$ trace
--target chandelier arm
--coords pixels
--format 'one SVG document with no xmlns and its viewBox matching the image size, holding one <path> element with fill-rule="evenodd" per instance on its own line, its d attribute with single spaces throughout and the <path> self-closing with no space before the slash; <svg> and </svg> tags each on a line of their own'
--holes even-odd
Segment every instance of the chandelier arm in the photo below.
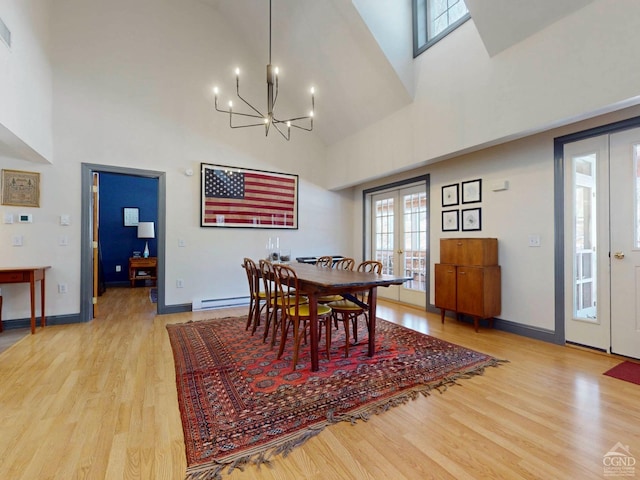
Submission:
<svg viewBox="0 0 640 480">
<path fill-rule="evenodd" d="M 264 118 L 264 115 L 257 109 L 241 96 L 238 88 L 237 92 L 237 96 L 250 108 L 259 115 L 257 116 L 256 117 L 256 118 L 261 117 L 259 118 Z"/>
<path fill-rule="evenodd" d="M 291 127 L 300 129 L 306 131 L 311 132 L 313 129 L 313 124 L 311 124 L 310 128 L 308 128 L 301 126 L 293 124 L 291 124 Z"/>
<path fill-rule="evenodd" d="M 264 123 L 254 123 L 256 124 L 240 125 L 235 125 L 235 126 L 230 124 L 230 127 L 234 129 L 251 127 L 260 126 L 264 126 Z"/>
<path fill-rule="evenodd" d="M 309 116 L 300 116 L 302 117 L 298 117 L 281 120 L 277 119 L 274 118 L 273 122 L 281 123 L 292 122 L 296 121 L 303 120 L 311 119 L 313 117 Z"/>
<path fill-rule="evenodd" d="M 216 99 L 214 105 L 216 111 L 223 113 L 226 113 L 234 115 L 250 117 L 263 119 L 264 117 L 260 112 L 259 113 L 258 111 L 259 115 L 250 114 L 228 110 L 221 109 L 218 107 L 217 98 Z"/>
<path fill-rule="evenodd" d="M 287 135 L 283 134 L 285 133 L 279 128 L 277 123 L 275 122 L 273 122 L 273 124 L 276 130 L 288 141 L 290 140 L 290 130 L 288 127 L 287 131 Z"/>
</svg>

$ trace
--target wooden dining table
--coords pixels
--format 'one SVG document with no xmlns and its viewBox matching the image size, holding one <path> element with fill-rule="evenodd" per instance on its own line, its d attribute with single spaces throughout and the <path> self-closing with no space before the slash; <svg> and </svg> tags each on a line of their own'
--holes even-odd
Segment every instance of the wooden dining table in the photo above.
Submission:
<svg viewBox="0 0 640 480">
<path fill-rule="evenodd" d="M 318 331 L 317 300 L 319 296 L 338 294 L 351 294 L 368 290 L 369 327 L 368 336 L 368 356 L 374 356 L 375 349 L 377 288 L 381 286 L 399 285 L 412 278 L 381 274 L 369 273 L 328 268 L 321 268 L 314 265 L 299 263 L 293 263 L 288 265 L 293 268 L 298 278 L 299 286 L 309 299 L 310 319 L 310 331 L 311 371 L 318 371 Z"/>
</svg>

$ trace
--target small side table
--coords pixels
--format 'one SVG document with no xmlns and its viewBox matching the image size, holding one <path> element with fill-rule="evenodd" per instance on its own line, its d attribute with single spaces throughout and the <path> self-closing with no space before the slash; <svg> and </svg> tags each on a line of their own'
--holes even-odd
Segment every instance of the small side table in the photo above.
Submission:
<svg viewBox="0 0 640 480">
<path fill-rule="evenodd" d="M 131 287 L 134 287 L 137 280 L 149 280 L 153 281 L 153 285 L 156 285 L 157 277 L 157 257 L 141 258 L 130 257 L 129 260 L 129 276 Z"/>
</svg>

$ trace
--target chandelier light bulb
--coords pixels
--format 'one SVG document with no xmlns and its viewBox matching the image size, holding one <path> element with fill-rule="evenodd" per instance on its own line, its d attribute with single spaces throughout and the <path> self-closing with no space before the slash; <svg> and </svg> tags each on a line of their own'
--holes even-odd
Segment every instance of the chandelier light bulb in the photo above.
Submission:
<svg viewBox="0 0 640 480">
<path fill-rule="evenodd" d="M 309 116 L 312 117 L 314 117 L 314 111 L 310 111 L 310 112 Z"/>
<path fill-rule="evenodd" d="M 216 95 L 217 96 L 219 92 L 219 90 L 217 86 L 213 88 L 213 92 L 215 96 Z"/>
<path fill-rule="evenodd" d="M 240 72 L 240 69 L 238 68 L 236 68 L 235 71 L 236 76 L 239 76 Z"/>
<path fill-rule="evenodd" d="M 269 119 L 268 118 L 264 118 L 264 123 L 267 124 L 269 123 Z"/>
<path fill-rule="evenodd" d="M 286 124 L 289 129 L 291 126 L 291 122 L 289 121 L 287 121 Z"/>
<path fill-rule="evenodd" d="M 231 102 L 230 100 L 228 103 L 229 108 L 232 108 L 233 104 L 232 100 Z"/>
<path fill-rule="evenodd" d="M 311 87 L 310 91 L 311 95 L 314 95 L 315 91 L 315 88 L 313 87 Z"/>
</svg>

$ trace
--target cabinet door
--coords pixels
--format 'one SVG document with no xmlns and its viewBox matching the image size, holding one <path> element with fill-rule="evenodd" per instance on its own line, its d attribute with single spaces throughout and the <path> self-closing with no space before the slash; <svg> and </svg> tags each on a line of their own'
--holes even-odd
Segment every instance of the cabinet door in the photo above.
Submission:
<svg viewBox="0 0 640 480">
<path fill-rule="evenodd" d="M 456 299 L 456 266 L 445 264 L 435 264 L 435 306 L 442 309 L 449 310 L 457 310 Z"/>
<path fill-rule="evenodd" d="M 459 266 L 457 270 L 457 287 L 458 291 L 457 300 L 457 309 L 459 312 L 484 318 L 494 317 L 500 314 L 501 308 L 501 271 L 500 266 L 474 267 L 465 267 Z"/>
<path fill-rule="evenodd" d="M 457 284 L 458 288 L 457 305 L 457 310 L 462 313 L 477 316 L 484 316 L 484 269 L 481 267 L 473 267 L 459 266 L 457 272 Z"/>
</svg>

